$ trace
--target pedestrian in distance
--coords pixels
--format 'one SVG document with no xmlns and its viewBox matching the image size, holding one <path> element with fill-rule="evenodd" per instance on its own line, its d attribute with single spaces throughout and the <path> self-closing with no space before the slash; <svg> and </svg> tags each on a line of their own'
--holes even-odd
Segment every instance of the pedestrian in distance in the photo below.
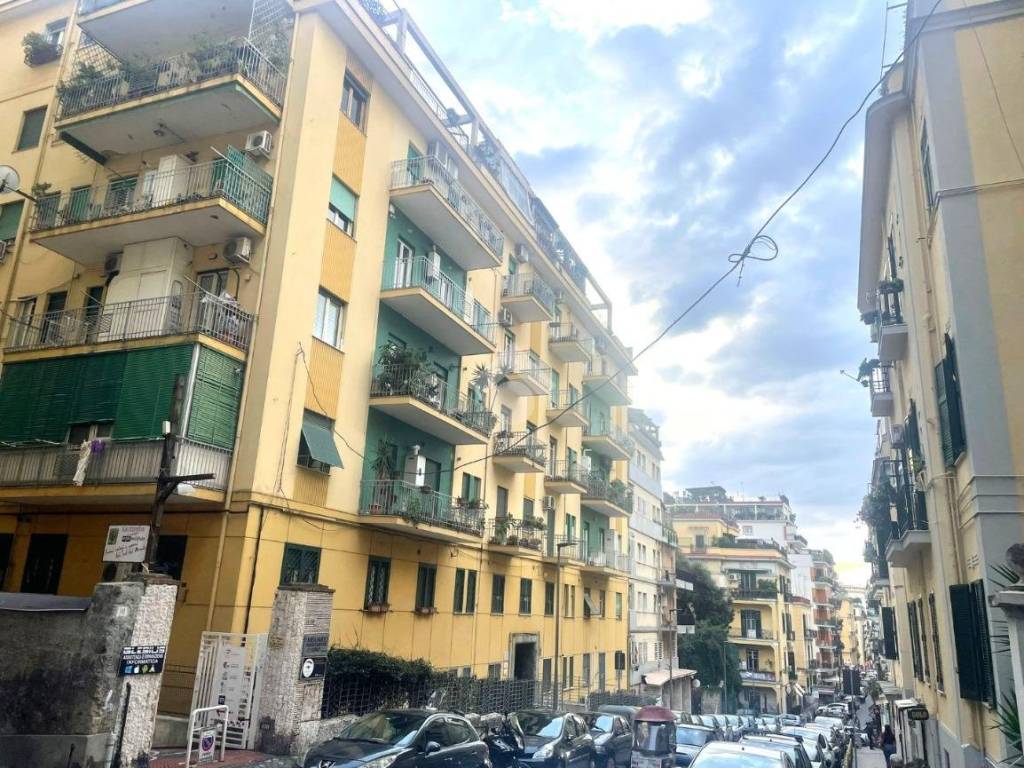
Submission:
<svg viewBox="0 0 1024 768">
<path fill-rule="evenodd" d="M 891 768 L 892 757 L 896 751 L 896 739 L 893 731 L 891 725 L 886 725 L 882 735 L 881 744 L 887 768 Z"/>
</svg>

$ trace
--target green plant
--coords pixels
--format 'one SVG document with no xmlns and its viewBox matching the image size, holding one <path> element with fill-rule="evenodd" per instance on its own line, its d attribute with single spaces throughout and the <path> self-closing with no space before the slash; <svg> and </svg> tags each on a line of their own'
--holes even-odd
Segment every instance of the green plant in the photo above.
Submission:
<svg viewBox="0 0 1024 768">
<path fill-rule="evenodd" d="M 45 36 L 38 32 L 29 32 L 23 37 L 21 42 L 24 50 L 24 61 L 31 66 L 39 65 L 53 61 L 59 57 L 62 50 L 60 46 L 52 42 Z"/>
<path fill-rule="evenodd" d="M 1002 701 L 997 704 L 994 712 L 996 721 L 992 728 L 1002 733 L 1014 751 L 1022 752 L 1022 738 L 1016 690 L 1008 693 L 1004 693 Z"/>
<path fill-rule="evenodd" d="M 188 58 L 195 69 L 204 74 L 215 73 L 231 68 L 236 58 L 234 43 L 226 43 L 214 40 L 202 33 L 193 37 L 193 48 L 187 54 Z"/>
<path fill-rule="evenodd" d="M 865 387 L 869 386 L 872 373 L 876 369 L 882 365 L 878 359 L 863 359 L 858 368 L 857 379 Z"/>
<path fill-rule="evenodd" d="M 371 468 L 375 477 L 379 480 L 387 479 L 393 476 L 394 471 L 394 467 L 392 463 L 392 448 L 385 438 L 381 438 L 378 442 L 373 458 L 370 463 Z"/>
<path fill-rule="evenodd" d="M 894 293 L 901 292 L 904 287 L 904 283 L 902 279 L 898 278 L 892 278 L 894 279 L 883 280 L 878 283 L 878 291 L 881 293 Z"/>
<path fill-rule="evenodd" d="M 859 517 L 867 524 L 881 531 L 888 531 L 891 523 L 891 508 L 894 501 L 894 491 L 887 482 L 883 481 L 872 485 L 871 489 L 862 502 Z"/>
</svg>

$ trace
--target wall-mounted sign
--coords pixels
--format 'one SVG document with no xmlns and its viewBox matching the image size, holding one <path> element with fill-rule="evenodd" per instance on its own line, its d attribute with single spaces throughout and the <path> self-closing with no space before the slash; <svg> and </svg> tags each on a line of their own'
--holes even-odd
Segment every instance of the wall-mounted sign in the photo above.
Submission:
<svg viewBox="0 0 1024 768">
<path fill-rule="evenodd" d="M 147 674 L 156 674 L 162 672 L 166 650 L 166 646 L 126 646 L 122 648 L 118 671 L 119 676 Z"/>
<path fill-rule="evenodd" d="M 907 709 L 907 716 L 910 721 L 924 721 L 929 719 L 929 713 L 925 706 L 915 706 Z"/>
<path fill-rule="evenodd" d="M 145 558 L 149 534 L 149 525 L 110 525 L 108 531 L 103 557 L 103 562 L 121 562 L 142 563 Z"/>
<path fill-rule="evenodd" d="M 327 655 L 329 638 L 328 633 L 311 633 L 303 635 L 301 654 L 304 657 L 322 657 Z"/>
<path fill-rule="evenodd" d="M 301 680 L 309 680 L 321 678 L 325 677 L 326 665 L 326 657 L 304 657 L 300 665 L 299 676 Z"/>
</svg>

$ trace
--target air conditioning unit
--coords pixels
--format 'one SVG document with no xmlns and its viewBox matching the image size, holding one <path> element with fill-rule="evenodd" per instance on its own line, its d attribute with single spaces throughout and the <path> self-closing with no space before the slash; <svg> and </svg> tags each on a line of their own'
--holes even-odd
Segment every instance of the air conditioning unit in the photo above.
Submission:
<svg viewBox="0 0 1024 768">
<path fill-rule="evenodd" d="M 502 308 L 498 314 L 499 323 L 503 326 L 508 327 L 514 325 L 514 319 L 511 312 L 508 308 Z"/>
<path fill-rule="evenodd" d="M 546 511 L 549 510 L 554 510 L 556 507 L 556 503 L 554 495 L 545 495 L 542 500 L 542 509 Z"/>
<path fill-rule="evenodd" d="M 441 258 L 439 253 L 433 246 L 427 256 L 427 263 L 426 278 L 429 282 L 441 278 Z"/>
<path fill-rule="evenodd" d="M 103 267 L 103 276 L 108 277 L 118 274 L 120 270 L 121 261 L 123 253 L 119 252 L 117 253 L 113 253 L 106 256 Z"/>
<path fill-rule="evenodd" d="M 429 157 L 436 159 L 439 163 L 453 180 L 457 180 L 458 176 L 458 165 L 444 144 L 437 140 L 428 142 L 428 149 L 427 153 Z"/>
<path fill-rule="evenodd" d="M 735 582 L 740 582 L 740 575 L 734 572 L 730 572 L 728 575 L 728 579 L 730 583 Z"/>
<path fill-rule="evenodd" d="M 516 243 L 512 252 L 512 258 L 519 263 L 525 263 L 529 262 L 530 255 L 527 246 L 523 243 Z"/>
<path fill-rule="evenodd" d="M 890 428 L 890 439 L 893 447 L 898 448 L 903 447 L 905 438 L 904 428 L 904 424 L 892 424 Z"/>
<path fill-rule="evenodd" d="M 249 264 L 251 259 L 252 249 L 252 242 L 250 238 L 246 237 L 240 237 L 229 241 L 225 245 L 223 255 L 226 261 L 232 264 Z"/>
<path fill-rule="evenodd" d="M 269 158 L 272 150 L 273 142 L 272 134 L 268 131 L 264 130 L 250 134 L 246 137 L 245 152 L 248 154 L 258 154 Z"/>
<path fill-rule="evenodd" d="M 404 472 L 404 480 L 409 483 L 416 486 L 420 486 L 424 485 L 426 478 L 426 457 L 419 453 L 408 456 L 405 463 Z"/>
</svg>

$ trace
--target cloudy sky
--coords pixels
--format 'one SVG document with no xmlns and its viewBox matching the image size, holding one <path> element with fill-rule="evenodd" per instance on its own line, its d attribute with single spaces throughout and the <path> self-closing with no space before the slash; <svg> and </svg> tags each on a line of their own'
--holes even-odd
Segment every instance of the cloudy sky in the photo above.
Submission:
<svg viewBox="0 0 1024 768">
<path fill-rule="evenodd" d="M 640 348 L 728 267 L 727 255 L 742 248 L 766 215 L 812 165 L 879 73 L 884 0 L 681 0 L 477 0 L 454 7 L 451 0 L 405 0 L 411 12 L 485 118 L 517 160 L 588 266 L 615 301 L 614 329 L 626 343 Z M 633 381 L 635 402 L 661 422 L 666 455 L 663 474 L 667 490 L 715 482 L 744 495 L 787 493 L 812 544 L 832 549 L 846 580 L 857 583 L 867 577 L 861 557 L 863 531 L 852 522 L 867 483 L 875 431 L 864 389 L 838 373 L 869 354 L 867 332 L 854 308 L 864 119 L 858 118 L 830 162 L 769 230 L 781 248 L 776 262 L 748 264 L 741 284 L 726 282 L 667 339 L 637 361 L 642 374 Z"/>
</svg>

